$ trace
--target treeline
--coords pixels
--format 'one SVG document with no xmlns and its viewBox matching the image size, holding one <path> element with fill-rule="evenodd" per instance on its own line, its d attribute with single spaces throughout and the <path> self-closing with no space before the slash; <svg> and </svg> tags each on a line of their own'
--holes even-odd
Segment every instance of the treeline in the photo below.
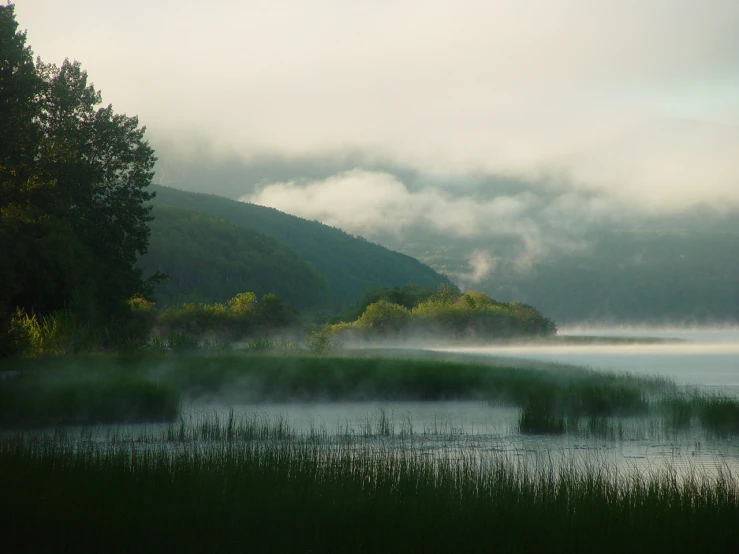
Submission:
<svg viewBox="0 0 739 554">
<path fill-rule="evenodd" d="M 135 324 L 128 328 L 131 312 L 128 302 L 133 296 L 149 296 L 156 281 L 144 281 L 140 270 L 134 266 L 137 258 L 146 251 L 149 234 L 149 202 L 154 195 L 148 191 L 156 159 L 136 118 L 115 113 L 110 105 L 102 105 L 102 96 L 89 82 L 79 63 L 66 60 L 60 67 L 35 60 L 24 33 L 19 32 L 12 3 L 0 8 L 0 356 L 13 354 L 38 338 L 38 329 L 65 318 L 93 327 L 117 328 L 109 338 L 116 341 L 138 331 Z M 54 319 L 48 317 L 56 312 L 65 312 Z"/>
<path fill-rule="evenodd" d="M 14 355 L 26 357 L 55 356 L 68 354 L 93 353 L 114 350 L 120 352 L 155 352 L 196 350 L 202 348 L 230 349 L 235 341 L 256 340 L 263 346 L 270 344 L 258 340 L 266 340 L 293 327 L 310 327 L 310 321 L 273 294 L 268 293 L 258 297 L 253 291 L 238 294 L 224 303 L 185 303 L 157 309 L 153 302 L 137 296 L 129 302 L 130 315 L 126 321 L 127 328 L 136 330 L 125 335 L 126 340 L 111 337 L 119 331 L 116 327 L 94 326 L 79 319 L 69 310 L 61 310 L 39 317 L 31 317 L 25 314 L 12 318 L 11 333 L 15 341 Z"/>
<path fill-rule="evenodd" d="M 326 278 L 332 296 L 331 301 L 323 306 L 325 312 L 334 312 L 345 309 L 354 304 L 368 291 L 379 288 L 403 286 L 410 283 L 434 288 L 443 283 L 449 283 L 448 279 L 416 259 L 315 221 L 310 221 L 269 208 L 213 195 L 189 192 L 156 185 L 151 188 L 157 193 L 153 202 L 156 211 L 161 207 L 184 209 L 224 219 L 234 225 L 251 229 L 272 237 L 289 248 Z"/>
<path fill-rule="evenodd" d="M 315 312 L 320 309 L 326 309 L 331 303 L 331 293 L 327 280 L 309 263 L 301 259 L 295 251 L 271 237 L 249 228 L 237 226 L 220 217 L 157 205 L 152 211 L 153 219 L 150 223 L 151 234 L 148 252 L 138 260 L 138 266 L 147 274 L 162 272 L 170 278 L 157 286 L 154 296 L 159 307 L 185 303 L 221 303 L 247 289 L 259 295 L 274 293 L 290 305 L 300 310 Z"/>
<path fill-rule="evenodd" d="M 497 302 L 483 292 L 470 291 L 463 293 L 450 285 L 442 285 L 435 291 L 412 286 L 378 291 L 368 294 L 365 300 L 370 300 L 356 320 L 331 324 L 326 329 L 326 333 L 341 340 L 408 339 L 430 339 L 435 341 L 458 340 L 487 341 L 520 337 L 538 337 L 556 334 L 556 324 L 531 306 L 515 302 Z"/>
<path fill-rule="evenodd" d="M 153 343 L 158 345 L 157 339 L 166 341 L 166 346 L 172 349 L 205 345 L 215 345 L 226 347 L 234 341 L 259 338 L 267 339 L 276 334 L 281 333 L 302 321 L 299 312 L 286 304 L 275 294 L 267 293 L 258 298 L 254 292 L 239 293 L 225 303 L 207 304 L 186 303 L 169 307 L 157 313 L 152 320 L 152 329 Z"/>
<path fill-rule="evenodd" d="M 294 309 L 275 294 L 267 293 L 259 296 L 253 292 L 240 293 L 223 303 L 183 303 L 157 309 L 154 303 L 138 297 L 130 301 L 131 316 L 127 326 L 136 328 L 137 333 L 128 335 L 128 342 L 112 341 L 109 336 L 115 329 L 92 326 L 75 318 L 71 312 L 63 310 L 36 319 L 23 314 L 24 321 L 15 321 L 17 337 L 24 339 L 16 345 L 16 355 L 32 357 L 102 351 L 112 348 L 141 352 L 174 352 L 244 348 L 248 350 L 277 350 L 324 352 L 350 345 L 354 341 L 403 341 L 411 339 L 426 339 L 439 343 L 457 341 L 491 342 L 505 339 L 548 336 L 556 333 L 556 324 L 534 308 L 520 303 L 500 303 L 479 292 L 461 292 L 452 286 L 442 285 L 435 289 L 409 285 L 404 287 L 371 291 L 352 309 L 362 311 L 354 321 L 323 324 L 314 317 Z M 332 316 L 328 321 L 335 321 L 342 316 Z"/>
</svg>

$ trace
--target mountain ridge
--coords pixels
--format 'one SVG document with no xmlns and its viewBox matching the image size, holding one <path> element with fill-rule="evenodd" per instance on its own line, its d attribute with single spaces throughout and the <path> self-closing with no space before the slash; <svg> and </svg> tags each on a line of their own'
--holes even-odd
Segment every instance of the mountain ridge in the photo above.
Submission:
<svg viewBox="0 0 739 554">
<path fill-rule="evenodd" d="M 433 287 L 450 282 L 448 278 L 409 255 L 401 253 L 317 221 L 310 221 L 275 209 L 230 199 L 222 196 L 186 191 L 154 184 L 151 188 L 157 195 L 152 201 L 155 210 L 162 207 L 175 208 L 222 218 L 234 225 L 251 229 L 268 236 L 289 247 L 327 279 L 333 298 L 332 309 L 341 309 L 351 305 L 367 292 L 375 288 L 401 286 L 409 283 Z"/>
</svg>

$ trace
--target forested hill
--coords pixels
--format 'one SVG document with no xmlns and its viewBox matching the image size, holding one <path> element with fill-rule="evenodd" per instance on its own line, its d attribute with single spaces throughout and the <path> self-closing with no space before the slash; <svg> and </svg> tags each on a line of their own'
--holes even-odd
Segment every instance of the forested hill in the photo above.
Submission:
<svg viewBox="0 0 739 554">
<path fill-rule="evenodd" d="M 147 275 L 159 271 L 166 273 L 170 278 L 156 288 L 156 295 L 159 305 L 188 302 L 204 303 L 223 302 L 241 292 L 250 291 L 257 294 L 274 293 L 296 309 L 307 310 L 326 307 L 331 301 L 331 292 L 326 278 L 290 248 L 271 237 L 253 230 L 237 226 L 221 218 L 201 213 L 162 206 L 158 206 L 151 212 L 155 219 L 150 222 L 151 234 L 148 253 L 139 260 L 138 264 Z"/>
<path fill-rule="evenodd" d="M 294 249 L 303 260 L 309 262 L 327 279 L 335 301 L 333 308 L 349 307 L 370 289 L 399 286 L 411 283 L 423 286 L 435 287 L 448 281 L 445 277 L 413 258 L 315 221 L 310 221 L 269 208 L 237 201 L 213 195 L 194 193 L 157 185 L 150 188 L 157 194 L 153 201 L 155 207 L 171 207 L 194 211 L 222 218 L 237 226 L 250 228 L 272 237 Z"/>
</svg>

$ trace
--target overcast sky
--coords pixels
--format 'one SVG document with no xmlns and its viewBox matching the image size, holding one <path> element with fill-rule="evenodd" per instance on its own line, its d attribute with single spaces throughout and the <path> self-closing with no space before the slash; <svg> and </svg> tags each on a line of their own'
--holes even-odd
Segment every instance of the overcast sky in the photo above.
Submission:
<svg viewBox="0 0 739 554">
<path fill-rule="evenodd" d="M 736 208 L 739 201 L 739 0 L 540 0 L 480 1 L 391 0 L 242 0 L 117 2 L 100 0 L 17 0 L 16 15 L 35 53 L 46 61 L 79 60 L 115 110 L 139 116 L 162 160 L 159 181 L 245 198 L 359 231 L 391 221 L 398 229 L 434 215 L 436 228 L 463 235 L 484 232 L 487 217 L 512 220 L 546 196 L 547 186 L 561 191 L 556 203 L 542 207 L 551 215 L 599 215 L 609 210 L 676 211 L 702 204 Z M 479 190 L 471 195 L 469 182 L 488 187 L 488 176 L 536 185 L 479 199 Z M 203 183 L 184 182 L 196 174 Z"/>
</svg>

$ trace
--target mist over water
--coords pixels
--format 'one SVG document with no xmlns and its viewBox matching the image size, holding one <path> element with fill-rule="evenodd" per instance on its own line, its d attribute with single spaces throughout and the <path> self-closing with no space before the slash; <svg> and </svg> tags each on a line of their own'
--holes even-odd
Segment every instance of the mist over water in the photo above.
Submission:
<svg viewBox="0 0 739 554">
<path fill-rule="evenodd" d="M 424 452 L 453 449 L 484 454 L 502 454 L 530 461 L 540 456 L 561 455 L 570 460 L 574 457 L 584 463 L 604 461 L 625 469 L 652 470 L 669 467 L 688 474 L 695 469 L 704 472 L 715 472 L 727 467 L 739 471 L 739 443 L 730 437 L 708 439 L 700 430 L 693 429 L 675 433 L 665 431 L 654 419 L 634 417 L 613 421 L 622 435 L 614 439 L 600 437 L 533 435 L 520 434 L 517 427 L 518 408 L 471 401 L 446 401 L 442 402 L 353 402 L 220 405 L 216 403 L 191 405 L 187 417 L 200 417 L 214 413 L 225 419 L 232 408 L 237 411 L 285 421 L 292 428 L 303 433 L 315 431 L 373 441 L 390 448 L 418 449 Z M 584 366 L 600 370 L 666 376 L 683 385 L 704 387 L 720 394 L 739 395 L 739 327 L 727 328 L 664 329 L 648 328 L 574 328 L 561 331 L 563 336 L 625 337 L 676 339 L 680 341 L 621 345 L 604 344 L 555 346 L 530 344 L 482 347 L 434 348 L 430 350 L 481 356 L 481 360 L 505 357 Z M 376 432 L 381 422 L 390 426 L 390 436 L 382 436 Z"/>
<path fill-rule="evenodd" d="M 622 371 L 644 375 L 658 375 L 672 378 L 679 384 L 724 387 L 739 390 L 739 327 L 707 328 L 670 328 L 624 327 L 620 328 L 575 328 L 560 330 L 560 336 L 622 337 L 676 339 L 681 342 L 660 342 L 652 344 L 642 344 L 542 345 L 528 344 L 504 346 L 445 348 L 433 349 L 438 351 L 455 352 L 485 356 L 501 356 L 584 366 L 599 370 Z"/>
</svg>

